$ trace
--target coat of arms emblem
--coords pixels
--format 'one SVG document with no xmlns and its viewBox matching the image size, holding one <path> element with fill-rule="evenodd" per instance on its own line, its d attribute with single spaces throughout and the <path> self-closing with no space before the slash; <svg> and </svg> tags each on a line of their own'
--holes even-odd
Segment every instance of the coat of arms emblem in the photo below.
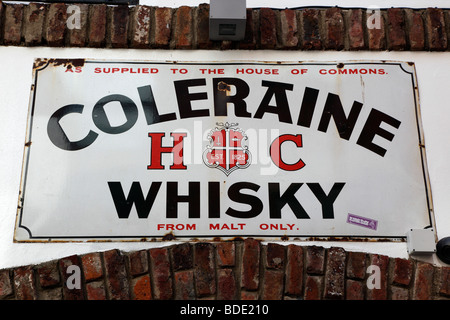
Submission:
<svg viewBox="0 0 450 320">
<path fill-rule="evenodd" d="M 244 145 L 244 141 L 248 139 L 244 132 L 241 129 L 237 128 L 238 123 L 227 123 L 216 123 L 217 127 L 211 130 L 209 134 L 208 133 L 209 144 L 203 153 L 203 160 L 206 166 L 212 168 L 216 168 L 224 172 L 227 176 L 237 169 L 245 169 L 251 164 L 251 154 L 246 145 Z"/>
</svg>

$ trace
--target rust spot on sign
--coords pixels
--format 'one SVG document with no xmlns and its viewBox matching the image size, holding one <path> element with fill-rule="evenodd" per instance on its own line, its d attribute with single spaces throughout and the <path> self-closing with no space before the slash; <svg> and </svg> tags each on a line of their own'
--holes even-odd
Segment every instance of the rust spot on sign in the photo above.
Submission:
<svg viewBox="0 0 450 320">
<path fill-rule="evenodd" d="M 37 70 L 38 69 L 44 68 L 51 64 L 51 65 L 56 67 L 59 66 L 63 66 L 67 68 L 78 67 L 83 67 L 85 63 L 85 59 L 54 59 L 40 58 L 36 58 L 33 67 L 33 69 Z"/>
<path fill-rule="evenodd" d="M 229 91 L 231 90 L 230 86 L 226 83 L 222 81 L 220 81 L 217 85 L 217 90 L 220 91 Z"/>
<path fill-rule="evenodd" d="M 175 239 L 175 237 L 172 232 L 169 233 L 163 236 L 162 240 L 165 241 L 170 241 Z"/>
</svg>

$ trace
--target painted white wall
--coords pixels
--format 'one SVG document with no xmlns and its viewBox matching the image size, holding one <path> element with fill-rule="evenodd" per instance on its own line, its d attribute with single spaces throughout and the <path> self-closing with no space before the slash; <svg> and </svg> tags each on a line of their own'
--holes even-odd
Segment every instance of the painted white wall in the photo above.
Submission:
<svg viewBox="0 0 450 320">
<path fill-rule="evenodd" d="M 4 268 L 37 263 L 72 255 L 117 248 L 125 251 L 169 245 L 173 243 L 139 243 L 135 242 L 87 243 L 13 243 L 13 237 L 22 164 L 32 72 L 33 58 L 70 58 L 140 60 L 222 61 L 231 60 L 279 61 L 305 61 L 310 60 L 325 61 L 348 60 L 395 60 L 415 62 L 417 71 L 422 119 L 425 137 L 429 172 L 432 188 L 438 239 L 450 236 L 450 106 L 448 95 L 450 91 L 450 52 L 437 53 L 417 52 L 357 52 L 313 51 L 309 52 L 297 51 L 182 51 L 117 49 L 111 50 L 83 48 L 56 48 L 38 47 L 34 48 L 18 47 L 0 47 L 0 184 L 0 269 Z M 404 258 L 408 257 L 406 243 L 372 242 L 295 242 L 301 245 L 339 246 L 349 251 L 360 251 Z M 430 258 L 431 260 L 437 263 L 437 258 Z"/>
</svg>

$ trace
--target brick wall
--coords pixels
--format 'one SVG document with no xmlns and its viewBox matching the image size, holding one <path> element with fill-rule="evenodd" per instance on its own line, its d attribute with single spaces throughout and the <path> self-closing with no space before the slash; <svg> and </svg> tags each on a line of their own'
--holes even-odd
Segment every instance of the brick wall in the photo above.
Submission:
<svg viewBox="0 0 450 320">
<path fill-rule="evenodd" d="M 264 8 L 256 9 L 247 9 L 247 25 L 245 39 L 237 42 L 227 41 L 210 41 L 208 29 L 209 15 L 209 4 L 202 4 L 197 7 L 182 6 L 178 8 L 143 6 L 110 6 L 103 4 L 79 4 L 79 28 L 68 28 L 67 22 L 75 22 L 75 11 L 66 12 L 69 5 L 58 3 L 47 4 L 41 3 L 0 3 L 0 43 L 4 45 L 22 46 L 81 47 L 109 48 L 202 49 L 222 50 L 229 49 L 321 50 L 383 50 L 444 51 L 449 50 L 448 44 L 450 33 L 450 9 L 426 8 L 418 10 L 399 8 L 382 9 L 379 28 L 367 28 L 367 20 L 372 14 L 365 9 L 343 9 L 336 7 L 327 8 L 279 9 Z"/>
<path fill-rule="evenodd" d="M 220 242 L 193 242 L 132 252 L 114 250 L 71 256 L 38 264 L 0 270 L 0 299 L 13 300 L 38 299 L 54 300 L 177 299 L 236 299 L 240 300 L 267 299 L 292 299 L 403 300 L 450 299 L 450 267 L 438 267 L 422 262 L 359 252 L 347 252 L 341 248 L 326 248 L 314 246 L 282 245 L 271 243 L 264 245 L 252 238 L 244 241 Z M 247 25 L 245 39 L 239 42 L 225 41 L 210 41 L 208 31 L 209 5 L 205 4 L 194 7 L 167 8 L 144 6 L 109 6 L 102 4 L 79 4 L 79 28 L 68 28 L 68 22 L 74 23 L 74 12 L 67 12 L 68 5 L 59 3 L 46 4 L 40 3 L 0 3 L 0 44 L 7 46 L 35 46 L 154 49 L 199 49 L 216 50 L 239 49 L 262 50 L 374 50 L 447 51 L 450 32 L 450 10 L 431 8 L 418 10 L 395 8 L 381 10 L 380 28 L 368 29 L 366 22 L 368 17 L 366 9 L 314 8 L 274 10 L 269 8 L 247 9 Z M 372 265 L 378 266 L 380 271 L 380 289 L 370 289 L 367 284 L 369 274 L 366 269 Z M 79 289 L 68 285 L 76 274 L 70 266 L 77 266 L 81 276 Z"/>
<path fill-rule="evenodd" d="M 290 300 L 294 299 L 313 300 L 450 300 L 450 267 L 437 267 L 430 264 L 409 259 L 391 258 L 384 255 L 355 252 L 347 252 L 339 247 L 326 248 L 319 246 L 282 245 L 274 243 L 263 244 L 254 239 L 232 241 L 183 243 L 144 250 L 125 252 L 113 250 L 71 256 L 38 264 L 0 270 L 0 298 L 14 300 L 34 299 L 39 300 L 186 300 L 203 299 L 230 300 Z M 367 285 L 373 273 L 368 269 L 369 265 L 379 267 L 379 289 Z M 69 269 L 72 265 L 79 266 L 80 288 L 70 286 L 76 273 Z"/>
</svg>

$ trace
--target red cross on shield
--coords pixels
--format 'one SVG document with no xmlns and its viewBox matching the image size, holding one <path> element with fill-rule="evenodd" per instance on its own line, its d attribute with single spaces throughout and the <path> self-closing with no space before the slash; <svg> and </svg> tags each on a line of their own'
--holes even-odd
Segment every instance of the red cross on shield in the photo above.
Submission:
<svg viewBox="0 0 450 320">
<path fill-rule="evenodd" d="M 243 145 L 243 141 L 248 139 L 247 137 L 241 129 L 235 128 L 238 124 L 229 124 L 228 122 L 224 124 L 218 123 L 216 128 L 212 130 L 208 136 L 210 143 L 205 150 L 203 154 L 203 160 L 206 165 L 211 168 L 216 168 L 224 172 L 227 176 L 236 169 L 245 169 L 250 165 L 251 159 L 251 155 L 248 149 L 248 147 Z"/>
</svg>

